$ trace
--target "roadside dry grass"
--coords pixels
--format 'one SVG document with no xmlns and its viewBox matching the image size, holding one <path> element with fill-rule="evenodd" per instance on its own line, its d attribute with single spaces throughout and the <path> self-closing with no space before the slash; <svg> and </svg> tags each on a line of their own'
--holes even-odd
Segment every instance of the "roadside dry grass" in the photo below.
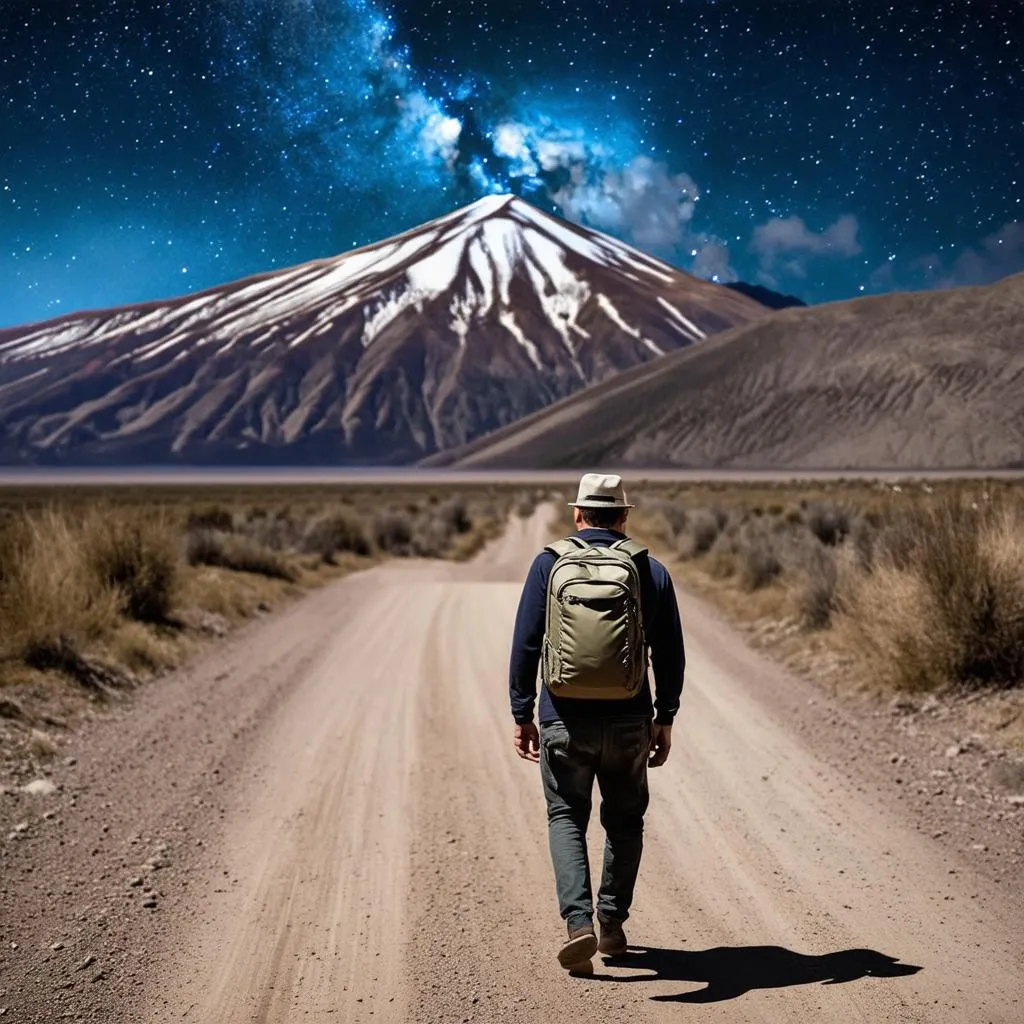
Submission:
<svg viewBox="0 0 1024 1024">
<path fill-rule="evenodd" d="M 224 634 L 235 622 L 267 610 L 303 590 L 390 557 L 468 558 L 501 530 L 510 512 L 530 509 L 539 495 L 521 488 L 494 486 L 443 488 L 396 486 L 325 487 L 227 487 L 25 488 L 0 491 L 0 684 L 34 682 L 46 677 L 68 677 L 99 691 L 178 665 L 199 638 Z"/>
<path fill-rule="evenodd" d="M 789 662 L 830 666 L 837 680 L 881 694 L 996 692 L 1022 693 L 1024 678 L 1024 494 L 1017 485 L 1000 481 L 904 483 L 837 481 L 827 483 L 760 485 L 723 484 L 644 486 L 633 529 L 665 552 L 679 577 L 748 627 Z M 1011 730 L 1016 744 L 1024 744 L 1024 719 Z"/>
</svg>

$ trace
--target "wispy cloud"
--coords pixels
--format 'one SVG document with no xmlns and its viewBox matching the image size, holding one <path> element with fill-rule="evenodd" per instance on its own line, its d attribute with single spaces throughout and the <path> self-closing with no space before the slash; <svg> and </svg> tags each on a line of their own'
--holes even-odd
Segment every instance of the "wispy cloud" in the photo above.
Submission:
<svg viewBox="0 0 1024 1024">
<path fill-rule="evenodd" d="M 830 226 L 820 233 L 809 229 L 802 217 L 775 218 L 755 228 L 751 247 L 752 251 L 769 260 L 782 256 L 795 254 L 800 255 L 850 257 L 861 253 L 862 247 L 858 239 L 859 223 L 855 215 L 849 214 L 840 217 Z"/>
<path fill-rule="evenodd" d="M 812 260 L 827 258 L 849 258 L 859 255 L 863 250 L 859 238 L 859 223 L 856 216 L 849 214 L 840 217 L 832 224 L 819 233 L 810 229 L 801 217 L 774 218 L 755 227 L 749 249 L 759 258 L 758 280 L 772 289 L 781 287 L 785 278 L 804 281 L 808 276 L 808 267 Z"/>
<path fill-rule="evenodd" d="M 554 202 L 573 220 L 616 233 L 643 248 L 655 252 L 670 253 L 685 244 L 699 196 L 699 190 L 693 179 L 686 173 L 670 173 L 667 166 L 638 155 L 623 167 L 575 165 L 567 181 L 551 195 Z"/>
</svg>

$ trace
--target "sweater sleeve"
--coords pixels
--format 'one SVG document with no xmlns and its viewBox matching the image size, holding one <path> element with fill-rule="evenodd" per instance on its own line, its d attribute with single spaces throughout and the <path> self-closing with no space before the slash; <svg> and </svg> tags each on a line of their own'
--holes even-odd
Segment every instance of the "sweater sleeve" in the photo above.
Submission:
<svg viewBox="0 0 1024 1024">
<path fill-rule="evenodd" d="M 543 552 L 534 561 L 523 587 L 515 623 L 509 671 L 509 693 L 512 712 L 515 722 L 522 724 L 533 720 L 537 691 L 537 678 L 545 625 L 547 583 L 553 559 L 549 553 Z"/>
<path fill-rule="evenodd" d="M 679 708 L 685 669 L 685 654 L 683 633 L 674 586 L 667 570 L 659 563 L 651 559 L 652 573 L 656 597 L 653 621 L 648 626 L 648 636 L 655 687 L 655 721 L 659 724 L 671 725 Z"/>
</svg>

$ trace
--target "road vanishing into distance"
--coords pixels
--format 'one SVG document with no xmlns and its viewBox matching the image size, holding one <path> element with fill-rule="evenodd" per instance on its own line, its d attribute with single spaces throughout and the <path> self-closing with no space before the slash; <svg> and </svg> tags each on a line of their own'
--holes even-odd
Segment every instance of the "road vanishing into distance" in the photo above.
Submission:
<svg viewBox="0 0 1024 1024">
<path fill-rule="evenodd" d="M 145 941 L 145 973 L 116 993 L 118 1013 L 103 1015 L 102 981 L 64 1005 L 95 1008 L 85 1019 L 232 1024 L 548 1021 L 657 1022 L 953 1022 L 1017 1024 L 1024 1019 L 1024 932 L 1019 889 L 1004 892 L 912 826 L 891 794 L 862 774 L 848 747 L 830 756 L 814 738 L 830 706 L 827 695 L 769 662 L 700 601 L 680 595 L 688 648 L 687 681 L 670 761 L 651 775 L 652 801 L 627 958 L 610 964 L 597 957 L 593 979 L 568 978 L 554 960 L 564 933 L 556 911 L 538 768 L 514 757 L 506 678 L 512 624 L 526 567 L 548 537 L 551 507 L 513 523 L 470 564 L 398 560 L 328 585 L 214 646 L 187 668 L 140 691 L 134 706 L 115 723 L 99 723 L 79 762 L 80 807 L 97 807 L 77 838 L 80 859 L 91 847 L 116 885 L 155 837 L 163 837 L 160 905 Z M 25 1006 L 24 977 L 5 997 Z"/>
</svg>

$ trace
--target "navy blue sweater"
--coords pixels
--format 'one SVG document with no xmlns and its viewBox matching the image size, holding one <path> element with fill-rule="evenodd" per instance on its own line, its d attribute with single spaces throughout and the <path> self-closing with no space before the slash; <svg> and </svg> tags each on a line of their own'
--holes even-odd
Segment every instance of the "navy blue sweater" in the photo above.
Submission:
<svg viewBox="0 0 1024 1024">
<path fill-rule="evenodd" d="M 650 682 L 646 678 L 639 694 L 630 700 L 616 701 L 553 697 L 546 687 L 541 687 L 539 722 L 546 723 L 567 719 L 610 717 L 624 715 L 654 716 L 657 723 L 670 724 L 679 708 L 685 665 L 683 636 L 674 588 L 668 572 L 654 557 L 640 556 L 637 561 L 641 579 L 641 612 L 656 685 L 656 700 L 652 701 Z M 537 679 L 545 627 L 547 582 L 557 557 L 552 552 L 543 551 L 534 560 L 524 586 L 516 619 L 510 664 L 509 692 L 513 717 L 518 724 L 532 721 L 537 697 Z M 576 534 L 589 544 L 607 546 L 623 538 L 623 534 L 606 529 L 586 528 Z"/>
</svg>

